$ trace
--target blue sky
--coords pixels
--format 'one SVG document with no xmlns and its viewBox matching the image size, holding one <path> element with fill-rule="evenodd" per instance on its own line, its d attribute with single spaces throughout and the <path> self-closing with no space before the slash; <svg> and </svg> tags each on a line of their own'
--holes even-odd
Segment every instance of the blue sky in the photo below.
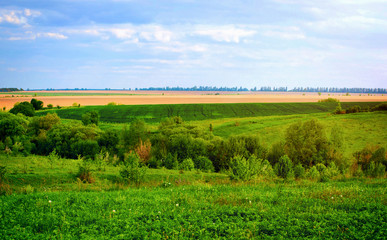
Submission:
<svg viewBox="0 0 387 240">
<path fill-rule="evenodd" d="M 0 5 L 0 87 L 37 88 L 122 88 L 179 86 L 183 87 L 202 86 L 241 86 L 249 88 L 257 86 L 320 87 L 354 87 L 387 88 L 387 0 L 323 0 L 319 1 L 301 0 L 223 0 L 219 1 L 167 0 L 48 0 L 44 1 L 28 0 L 1 0 Z"/>
</svg>

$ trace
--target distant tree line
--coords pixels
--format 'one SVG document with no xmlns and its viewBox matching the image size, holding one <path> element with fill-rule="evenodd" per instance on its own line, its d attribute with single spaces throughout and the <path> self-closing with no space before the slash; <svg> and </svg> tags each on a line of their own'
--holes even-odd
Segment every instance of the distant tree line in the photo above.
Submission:
<svg viewBox="0 0 387 240">
<path fill-rule="evenodd" d="M 152 91 L 217 91 L 242 92 L 246 92 L 250 91 L 255 92 L 261 91 L 262 92 L 318 92 L 323 93 L 321 92 L 332 93 L 365 93 L 382 94 L 387 93 L 387 88 L 352 88 L 320 87 L 296 87 L 292 89 L 288 89 L 288 87 L 276 87 L 264 86 L 259 88 L 255 87 L 250 89 L 242 87 L 223 87 L 205 86 L 193 87 L 161 87 L 139 88 L 135 88 L 135 90 Z"/>
<path fill-rule="evenodd" d="M 0 88 L 0 92 L 10 92 L 21 91 L 25 91 L 21 88 L 19 89 L 17 88 Z"/>
</svg>

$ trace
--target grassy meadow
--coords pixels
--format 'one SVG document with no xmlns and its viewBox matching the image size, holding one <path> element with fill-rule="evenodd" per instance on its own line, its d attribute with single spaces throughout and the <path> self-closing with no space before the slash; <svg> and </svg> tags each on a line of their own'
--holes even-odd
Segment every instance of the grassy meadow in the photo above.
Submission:
<svg viewBox="0 0 387 240">
<path fill-rule="evenodd" d="M 113 158 L 106 162 L 90 161 L 91 182 L 84 181 L 77 177 L 84 160 L 58 158 L 54 159 L 46 156 L 1 154 L 0 166 L 5 166 L 6 172 L 0 172 L 0 239 L 293 239 L 385 239 L 387 232 L 387 177 L 373 178 L 364 176 L 355 176 L 345 173 L 323 181 L 307 177 L 284 179 L 276 176 L 266 177 L 260 176 L 248 181 L 231 180 L 229 171 L 211 172 L 196 170 L 171 170 L 164 167 L 157 169 L 147 168 L 145 177 L 140 184 L 126 183 L 120 175 L 120 167 Z M 348 161 L 353 162 L 353 153 L 367 146 L 379 146 L 387 148 L 387 112 L 364 112 L 349 114 L 332 114 L 338 103 L 267 103 L 261 104 L 195 104 L 126 106 L 122 105 L 76 107 L 38 111 L 37 115 L 42 116 L 55 111 L 64 123 L 80 122 L 85 113 L 95 110 L 100 114 L 99 129 L 104 130 L 121 130 L 136 118 L 144 119 L 151 135 L 156 135 L 160 130 L 157 125 L 163 118 L 180 115 L 186 124 L 209 130 L 210 124 L 214 135 L 225 139 L 235 135 L 248 134 L 257 135 L 266 148 L 284 139 L 286 129 L 294 123 L 316 119 L 321 123 L 329 138 L 333 127 L 339 127 L 343 133 L 343 157 Z M 364 108 L 371 108 L 380 103 L 341 103 L 343 109 L 358 105 Z"/>
<path fill-rule="evenodd" d="M 117 167 L 108 166 L 99 170 L 95 167 L 93 173 L 96 179 L 93 184 L 85 183 L 74 177 L 78 164 L 77 160 L 63 160 L 52 167 L 45 157 L 8 157 L 1 156 L 0 163 L 9 165 L 9 173 L 7 182 L 14 193 L 0 197 L 0 239 L 170 239 L 186 239 L 190 238 L 211 239 L 308 239 L 312 238 L 323 239 L 333 238 L 348 239 L 384 239 L 386 232 L 386 179 L 354 179 L 342 178 L 323 183 L 308 180 L 294 181 L 273 180 L 267 181 L 262 179 L 242 183 L 229 180 L 226 175 L 219 173 L 205 173 L 197 171 L 157 170 L 150 170 L 144 183 L 137 188 L 120 183 Z"/>
</svg>

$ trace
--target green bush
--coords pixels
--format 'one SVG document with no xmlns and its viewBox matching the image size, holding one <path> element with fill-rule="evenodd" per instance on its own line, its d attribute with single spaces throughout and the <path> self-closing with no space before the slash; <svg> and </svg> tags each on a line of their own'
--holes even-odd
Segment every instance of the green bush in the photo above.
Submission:
<svg viewBox="0 0 387 240">
<path fill-rule="evenodd" d="M 306 177 L 312 180 L 316 180 L 320 179 L 320 174 L 316 167 L 317 166 L 314 166 L 310 168 L 306 175 L 308 176 Z"/>
<path fill-rule="evenodd" d="M 147 167 L 141 163 L 139 158 L 136 154 L 132 153 L 131 153 L 126 156 L 125 156 L 124 160 L 121 164 L 119 173 L 123 180 L 127 183 L 132 183 L 136 185 L 137 186 L 144 181 L 146 175 L 147 169 Z"/>
<path fill-rule="evenodd" d="M 77 179 L 78 177 L 82 182 L 87 183 L 94 183 L 95 181 L 95 180 L 92 173 L 92 166 L 90 160 L 85 160 L 83 159 L 79 156 L 79 159 L 82 159 L 82 162 L 78 165 L 78 172 L 76 175 Z"/>
<path fill-rule="evenodd" d="M 281 157 L 278 162 L 275 166 L 275 168 L 274 168 L 277 175 L 278 176 L 282 178 L 287 179 L 292 177 L 294 173 L 293 172 L 293 166 L 292 162 L 288 156 L 286 155 L 285 155 Z"/>
<path fill-rule="evenodd" d="M 177 154 L 173 155 L 170 153 L 169 152 L 164 162 L 164 166 L 168 169 L 173 169 L 177 170 L 179 167 L 179 163 L 177 159 Z"/>
<path fill-rule="evenodd" d="M 195 168 L 207 172 L 212 172 L 214 171 L 214 167 L 213 164 L 210 159 L 204 156 L 200 156 L 194 160 Z"/>
<path fill-rule="evenodd" d="M 155 157 L 153 156 L 149 159 L 148 164 L 148 166 L 151 168 L 157 169 L 161 167 L 162 165 L 162 161 L 161 161 Z"/>
<path fill-rule="evenodd" d="M 194 167 L 194 163 L 192 159 L 190 158 L 188 158 L 184 160 L 182 161 L 184 162 L 180 163 L 179 168 L 182 170 L 186 170 L 190 171 L 194 169 L 195 165 Z"/>
<path fill-rule="evenodd" d="M 294 175 L 296 179 L 304 178 L 305 176 L 305 168 L 301 165 L 303 164 L 297 164 L 294 168 Z"/>
</svg>

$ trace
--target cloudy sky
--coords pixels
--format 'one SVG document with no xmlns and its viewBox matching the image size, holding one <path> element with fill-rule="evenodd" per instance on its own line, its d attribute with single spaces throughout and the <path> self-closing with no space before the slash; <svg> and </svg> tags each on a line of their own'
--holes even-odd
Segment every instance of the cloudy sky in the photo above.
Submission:
<svg viewBox="0 0 387 240">
<path fill-rule="evenodd" d="M 0 0 L 0 87 L 37 88 L 125 88 L 179 86 L 183 87 L 202 86 L 241 86 L 249 88 L 257 86 L 320 87 L 387 87 L 387 0 L 210 0 L 40 0 Z"/>
</svg>

